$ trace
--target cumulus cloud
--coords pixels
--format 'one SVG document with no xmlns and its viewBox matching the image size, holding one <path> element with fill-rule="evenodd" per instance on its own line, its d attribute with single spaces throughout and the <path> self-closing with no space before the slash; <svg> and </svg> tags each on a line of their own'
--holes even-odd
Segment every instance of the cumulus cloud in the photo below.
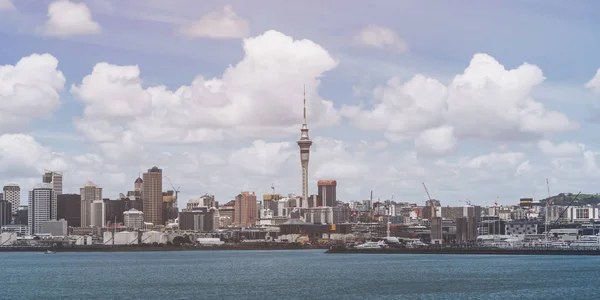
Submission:
<svg viewBox="0 0 600 300">
<path fill-rule="evenodd" d="M 546 109 L 542 103 L 535 101 L 531 95 L 531 90 L 545 79 L 541 69 L 534 65 L 524 64 L 515 69 L 508 70 L 488 54 L 476 54 L 464 72 L 454 77 L 448 86 L 435 79 L 417 75 L 405 83 L 396 78 L 389 79 L 387 85 L 374 89 L 374 107 L 369 109 L 361 106 L 346 106 L 342 108 L 342 114 L 353 122 L 357 127 L 367 130 L 383 130 L 386 137 L 392 141 L 403 141 L 408 138 L 418 136 L 423 131 L 445 125 L 453 128 L 454 135 L 458 138 L 465 138 L 495 140 L 514 140 L 567 131 L 578 128 L 579 124 L 570 120 L 562 113 Z"/>
<path fill-rule="evenodd" d="M 377 48 L 384 48 L 389 49 L 396 52 L 402 53 L 407 51 L 408 47 L 406 42 L 398 36 L 396 32 L 389 28 L 377 25 L 368 25 L 363 28 L 356 33 L 354 37 L 354 41 L 358 44 L 363 46 Z"/>
<path fill-rule="evenodd" d="M 60 104 L 60 97 L 59 93 L 63 90 L 65 82 L 65 78 L 62 72 L 58 68 L 58 60 L 53 56 L 49 54 L 34 54 L 27 57 L 23 57 L 14 65 L 8 65 L 0 66 L 0 133 L 7 132 L 19 132 L 27 129 L 29 122 L 33 119 L 48 116 L 58 108 Z"/>
<path fill-rule="evenodd" d="M 455 148 L 457 141 L 453 133 L 454 129 L 449 126 L 443 126 L 435 128 L 429 129 L 421 133 L 415 140 L 415 146 L 418 151 L 426 154 L 443 155 L 450 153 Z"/>
<path fill-rule="evenodd" d="M 585 149 L 585 145 L 576 143 L 566 142 L 555 144 L 548 140 L 542 140 L 538 142 L 538 146 L 541 152 L 547 155 L 555 157 L 569 157 L 574 156 L 581 155 Z"/>
<path fill-rule="evenodd" d="M 585 84 L 585 87 L 592 90 L 593 91 L 600 94 L 600 68 L 599 68 L 596 73 L 594 77 L 589 81 Z"/>
<path fill-rule="evenodd" d="M 122 66 L 105 63 L 98 63 L 91 73 L 82 80 L 81 84 L 72 86 L 71 91 L 85 106 L 83 117 L 75 122 L 77 129 L 93 142 L 104 144 L 122 141 L 125 135 L 132 143 L 193 143 L 222 140 L 226 138 L 241 138 L 250 137 L 262 139 L 297 134 L 302 120 L 302 84 L 306 85 L 308 121 L 311 129 L 338 124 L 341 118 L 331 102 L 321 98 L 317 91 L 322 75 L 337 66 L 337 61 L 322 47 L 308 40 L 296 40 L 276 31 L 268 31 L 261 35 L 244 41 L 244 58 L 237 64 L 226 69 L 221 78 L 206 79 L 201 76 L 196 77 L 191 84 L 170 91 L 166 86 L 143 87 L 138 66 Z"/>
<path fill-rule="evenodd" d="M 69 0 L 58 0 L 51 3 L 48 8 L 48 19 L 41 31 L 44 35 L 64 38 L 72 36 L 95 34 L 102 32 L 99 24 L 92 19 L 92 15 L 88 7 L 85 3 L 76 3 Z"/>
<path fill-rule="evenodd" d="M 248 36 L 250 31 L 248 21 L 242 18 L 235 13 L 231 5 L 227 5 L 220 11 L 210 12 L 200 18 L 200 19 L 180 27 L 179 32 L 188 38 L 213 38 L 217 39 L 238 38 L 244 38 Z"/>
<path fill-rule="evenodd" d="M 8 11 L 15 10 L 16 8 L 12 2 L 11 0 L 0 0 L 0 11 Z"/>
</svg>

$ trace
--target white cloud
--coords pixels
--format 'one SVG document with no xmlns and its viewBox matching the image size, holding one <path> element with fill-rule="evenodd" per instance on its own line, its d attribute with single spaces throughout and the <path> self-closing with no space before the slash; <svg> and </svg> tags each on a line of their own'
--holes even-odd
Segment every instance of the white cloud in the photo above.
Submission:
<svg viewBox="0 0 600 300">
<path fill-rule="evenodd" d="M 585 149 L 585 145 L 573 143 L 565 142 L 558 144 L 554 144 L 550 141 L 546 140 L 542 140 L 538 142 L 538 146 L 542 153 L 550 156 L 559 157 L 569 157 L 574 156 L 581 155 Z"/>
<path fill-rule="evenodd" d="M 242 18 L 235 13 L 231 5 L 227 5 L 220 11 L 209 12 L 198 20 L 183 26 L 179 29 L 180 33 L 189 38 L 196 38 L 201 37 L 221 39 L 232 38 L 244 38 L 248 36 L 250 31 L 248 21 Z"/>
<path fill-rule="evenodd" d="M 398 36 L 396 32 L 389 28 L 377 25 L 368 25 L 357 32 L 354 38 L 355 42 L 363 46 L 371 47 L 376 48 L 387 48 L 393 51 L 401 53 L 406 52 L 408 49 L 406 42 Z"/>
<path fill-rule="evenodd" d="M 0 11 L 11 11 L 16 9 L 16 8 L 12 2 L 11 0 L 0 0 Z"/>
<path fill-rule="evenodd" d="M 5 132 L 16 132 L 24 130 L 32 119 L 48 116 L 58 108 L 60 104 L 60 97 L 59 93 L 64 88 L 65 78 L 63 74 L 58 68 L 58 60 L 50 54 L 34 54 L 30 56 L 21 58 L 15 65 L 8 65 L 0 66 L 0 133 Z"/>
<path fill-rule="evenodd" d="M 51 152 L 51 150 L 41 145 L 31 136 L 23 134 L 5 134 L 0 136 L 0 149 L 2 149 L 0 153 L 0 172 L 17 178 L 33 176 L 43 173 L 43 169 L 60 170 L 66 168 L 66 161 L 63 155 Z"/>
<path fill-rule="evenodd" d="M 182 86 L 172 92 L 164 86 L 142 87 L 139 68 L 135 66 L 120 66 L 103 63 L 97 64 L 91 73 L 83 79 L 82 84 L 71 87 L 71 92 L 85 104 L 84 117 L 75 123 L 77 129 L 85 135 L 91 142 L 103 144 L 114 143 L 120 144 L 126 135 L 132 150 L 135 143 L 192 143 L 222 140 L 226 138 L 236 138 L 251 137 L 260 139 L 298 134 L 299 126 L 302 122 L 302 84 L 306 84 L 308 122 L 311 129 L 339 124 L 340 118 L 331 101 L 321 99 L 317 90 L 322 75 L 337 66 L 337 61 L 331 57 L 325 49 L 308 40 L 295 40 L 276 31 L 268 31 L 262 35 L 244 40 L 244 58 L 234 66 L 229 67 L 220 78 L 207 79 L 197 76 L 189 86 Z"/>
<path fill-rule="evenodd" d="M 449 153 L 455 148 L 457 141 L 453 133 L 453 128 L 449 126 L 442 126 L 435 128 L 429 129 L 421 133 L 415 140 L 415 146 L 418 151 L 427 154 L 440 155 L 444 155 Z"/>
<path fill-rule="evenodd" d="M 374 106 L 371 110 L 360 106 L 346 106 L 342 108 L 342 114 L 353 121 L 357 127 L 367 130 L 383 130 L 386 137 L 392 141 L 403 141 L 408 138 L 417 136 L 423 131 L 444 125 L 452 127 L 454 134 L 458 139 L 463 138 L 499 140 L 514 140 L 562 132 L 578 128 L 579 124 L 570 120 L 560 112 L 547 110 L 542 103 L 535 101 L 530 94 L 532 88 L 544 80 L 542 72 L 536 65 L 524 64 L 515 69 L 507 70 L 493 58 L 486 54 L 476 54 L 462 74 L 457 75 L 447 87 L 439 81 L 422 75 L 417 75 L 407 82 L 403 83 L 393 77 L 385 86 L 374 90 Z"/>
<path fill-rule="evenodd" d="M 60 37 L 63 38 L 73 36 L 95 34 L 102 32 L 99 24 L 92 19 L 92 15 L 89 9 L 85 3 L 77 3 L 66 0 L 58 0 L 53 2 L 49 5 L 47 14 L 48 18 L 47 22 L 41 30 L 44 35 Z"/>
<path fill-rule="evenodd" d="M 584 85 L 586 86 L 584 87 L 588 88 L 597 93 L 600 93 L 600 68 L 599 68 L 596 73 L 594 77 Z"/>
</svg>

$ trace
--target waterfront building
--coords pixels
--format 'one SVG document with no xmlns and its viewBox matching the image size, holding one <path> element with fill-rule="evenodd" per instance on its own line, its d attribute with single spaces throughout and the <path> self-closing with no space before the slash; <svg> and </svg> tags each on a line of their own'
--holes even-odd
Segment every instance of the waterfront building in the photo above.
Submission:
<svg viewBox="0 0 600 300">
<path fill-rule="evenodd" d="M 57 217 L 53 215 L 52 202 L 56 199 L 54 193 L 54 189 L 50 187 L 38 187 L 30 191 L 28 199 L 29 209 L 28 214 L 29 234 L 36 234 L 41 233 L 41 224 L 42 222 L 51 220 Z"/>
<path fill-rule="evenodd" d="M 302 199 L 301 203 L 298 207 L 308 208 L 308 199 L 309 195 L 308 188 L 308 168 L 309 164 L 310 148 L 312 144 L 308 134 L 309 130 L 307 126 L 306 107 L 306 96 L 304 93 L 304 97 L 303 118 L 304 122 L 301 128 L 301 136 L 297 143 L 299 147 L 300 151 L 301 164 L 302 172 Z"/>
<path fill-rule="evenodd" d="M 90 222 L 90 226 L 97 227 L 103 227 L 106 223 L 106 205 L 104 200 L 94 200 L 91 205 Z"/>
<path fill-rule="evenodd" d="M 143 227 L 144 223 L 144 219 L 143 212 L 138 210 L 134 208 L 131 209 L 124 212 L 123 211 L 124 221 L 124 227 L 128 228 L 139 229 Z"/>
<path fill-rule="evenodd" d="M 66 220 L 62 219 L 58 220 L 51 220 L 40 222 L 40 233 L 43 234 L 49 234 L 52 236 L 67 236 L 68 234 L 68 225 Z"/>
<path fill-rule="evenodd" d="M 65 219 L 70 227 L 81 227 L 81 195 L 77 194 L 62 194 L 57 196 L 57 219 Z"/>
<path fill-rule="evenodd" d="M 92 225 L 91 217 L 92 213 L 91 211 L 92 205 L 94 201 L 102 200 L 102 188 L 99 188 L 97 185 L 90 181 L 88 181 L 83 188 L 80 188 L 81 204 L 81 210 L 80 219 L 81 227 L 88 227 Z"/>
<path fill-rule="evenodd" d="M 191 230 L 205 232 L 210 232 L 215 230 L 219 227 L 219 223 L 218 212 L 215 219 L 216 209 L 202 206 L 198 206 L 190 210 L 186 210 L 179 213 L 179 226 L 180 230 Z"/>
<path fill-rule="evenodd" d="M 255 225 L 258 217 L 257 212 L 257 205 L 256 196 L 254 192 L 243 192 L 237 196 L 236 195 L 234 210 L 234 224 L 238 226 L 242 226 L 249 227 Z"/>
<path fill-rule="evenodd" d="M 3 187 L 3 194 L 4 200 L 5 200 L 11 203 L 12 214 L 16 213 L 20 205 L 21 201 L 21 196 L 20 189 L 19 185 L 15 184 L 8 184 Z"/>
<path fill-rule="evenodd" d="M 143 192 L 142 196 L 145 222 L 151 223 L 154 225 L 164 225 L 163 214 L 163 204 L 162 181 L 162 170 L 155 166 L 143 174 Z"/>
<path fill-rule="evenodd" d="M 319 180 L 317 183 L 318 189 L 318 193 L 317 202 L 315 206 L 318 207 L 325 206 L 329 207 L 333 207 L 337 205 L 336 191 L 337 181 L 335 180 Z"/>
<path fill-rule="evenodd" d="M 10 224 L 12 220 L 12 206 L 10 202 L 5 200 L 0 200 L 0 226 L 2 226 Z"/>
</svg>

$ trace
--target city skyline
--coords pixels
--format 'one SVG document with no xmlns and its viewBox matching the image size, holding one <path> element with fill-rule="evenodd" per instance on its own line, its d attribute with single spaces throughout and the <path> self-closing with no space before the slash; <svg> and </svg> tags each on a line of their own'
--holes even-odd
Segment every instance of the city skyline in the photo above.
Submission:
<svg viewBox="0 0 600 300">
<path fill-rule="evenodd" d="M 422 203 L 427 199 L 422 182 L 430 189 L 431 197 L 453 206 L 467 199 L 479 206 L 499 198 L 499 204 L 511 203 L 522 197 L 546 198 L 546 177 L 553 195 L 562 192 L 597 193 L 599 141 L 594 138 L 599 114 L 600 72 L 599 41 L 593 33 L 597 20 L 585 13 L 591 8 L 548 0 L 542 4 L 467 1 L 458 5 L 433 0 L 436 11 L 414 2 L 387 3 L 389 9 L 358 3 L 339 16 L 333 4 L 316 10 L 316 3 L 284 5 L 262 0 L 252 6 L 242 1 L 179 1 L 167 8 L 158 2 L 128 3 L 117 1 L 5 1 L 0 1 L 0 36 L 7 45 L 0 53 L 0 148 L 0 185 L 19 184 L 22 205 L 27 203 L 27 193 L 40 182 L 45 169 L 63 173 L 61 193 L 76 193 L 90 180 L 102 188 L 104 197 L 114 199 L 130 190 L 141 171 L 158 166 L 180 192 L 179 205 L 209 192 L 221 203 L 232 200 L 242 191 L 254 191 L 258 196 L 273 192 L 302 194 L 298 128 L 310 122 L 311 138 L 308 195 L 317 194 L 317 180 L 337 180 L 337 197 L 343 201 L 368 199 L 373 189 L 375 198 Z M 82 16 L 76 22 L 64 21 L 61 12 Z M 306 88 L 306 121 L 302 118 L 303 84 Z M 436 10 L 465 18 L 441 18 Z M 162 180 L 163 191 L 172 189 L 168 180 Z M 496 25 L 510 19 L 510 26 Z"/>
</svg>

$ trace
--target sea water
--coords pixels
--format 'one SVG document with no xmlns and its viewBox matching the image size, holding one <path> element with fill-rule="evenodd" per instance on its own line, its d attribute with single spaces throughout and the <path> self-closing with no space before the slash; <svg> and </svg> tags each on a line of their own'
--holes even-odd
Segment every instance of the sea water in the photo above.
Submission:
<svg viewBox="0 0 600 300">
<path fill-rule="evenodd" d="M 253 299 L 600 299 L 600 257 L 584 256 L 511 256 L 489 255 L 420 255 L 326 254 L 321 250 L 284 250 L 280 251 L 196 251 L 174 252 L 70 253 L 45 254 L 41 253 L 0 253 L 0 299 Z"/>
</svg>

